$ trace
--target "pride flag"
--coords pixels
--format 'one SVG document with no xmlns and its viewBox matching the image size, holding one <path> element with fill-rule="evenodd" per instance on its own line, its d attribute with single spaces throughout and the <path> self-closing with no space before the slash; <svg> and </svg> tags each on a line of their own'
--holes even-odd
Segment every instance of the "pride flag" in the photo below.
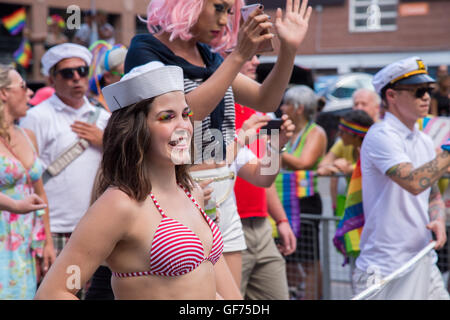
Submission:
<svg viewBox="0 0 450 320">
<path fill-rule="evenodd" d="M 24 7 L 22 8 L 17 10 L 10 15 L 2 18 L 2 22 L 5 27 L 11 34 L 12 35 L 16 35 L 24 28 L 26 21 L 26 11 Z"/>
<path fill-rule="evenodd" d="M 278 195 L 283 206 L 292 229 L 296 237 L 300 237 L 300 211 L 299 198 L 314 195 L 313 171 L 298 170 L 300 171 L 297 171 L 281 173 L 275 178 L 275 185 Z"/>
<path fill-rule="evenodd" d="M 360 160 L 358 159 L 356 166 L 354 170 L 349 185 L 345 205 L 345 209 L 343 217 L 339 223 L 334 237 L 333 242 L 336 247 L 346 258 L 344 265 L 347 261 L 349 256 L 356 257 L 359 255 L 360 250 L 359 246 L 360 238 L 364 223 L 364 219 L 362 199 L 362 181 Z"/>
<path fill-rule="evenodd" d="M 32 55 L 32 51 L 30 43 L 27 39 L 23 39 L 19 48 L 14 52 L 13 56 L 16 62 L 23 66 L 24 68 L 28 68 L 29 65 L 31 60 Z"/>
</svg>

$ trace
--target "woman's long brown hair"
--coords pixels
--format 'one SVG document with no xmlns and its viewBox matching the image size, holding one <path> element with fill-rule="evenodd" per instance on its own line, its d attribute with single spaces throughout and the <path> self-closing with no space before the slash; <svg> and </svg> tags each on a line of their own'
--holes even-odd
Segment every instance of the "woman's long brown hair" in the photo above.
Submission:
<svg viewBox="0 0 450 320">
<path fill-rule="evenodd" d="M 147 118 L 154 98 L 150 98 L 142 101 L 133 105 L 113 112 L 104 131 L 103 140 L 103 156 L 100 169 L 101 173 L 98 176 L 98 188 L 92 193 L 100 196 L 108 187 L 113 186 L 118 188 L 132 198 L 138 201 L 144 201 L 152 190 L 152 186 L 149 176 L 148 157 L 151 156 L 150 147 L 151 137 L 148 129 Z M 193 183 L 188 171 L 189 165 L 175 165 L 177 182 L 184 186 L 188 191 L 192 189 Z"/>
</svg>

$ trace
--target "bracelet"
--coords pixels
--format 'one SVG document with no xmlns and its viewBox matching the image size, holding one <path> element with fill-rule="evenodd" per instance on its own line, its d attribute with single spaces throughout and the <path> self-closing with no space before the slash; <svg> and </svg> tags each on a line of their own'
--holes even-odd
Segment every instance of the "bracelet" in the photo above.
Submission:
<svg viewBox="0 0 450 320">
<path fill-rule="evenodd" d="M 277 226 L 282 223 L 285 222 L 289 223 L 289 220 L 286 218 L 282 218 L 284 219 L 281 219 L 276 222 L 276 226 Z"/>
<path fill-rule="evenodd" d="M 278 150 L 274 148 L 270 142 L 269 140 L 267 143 L 267 145 L 272 151 L 277 153 L 280 154 L 286 151 L 286 147 L 284 146 L 280 149 Z"/>
</svg>

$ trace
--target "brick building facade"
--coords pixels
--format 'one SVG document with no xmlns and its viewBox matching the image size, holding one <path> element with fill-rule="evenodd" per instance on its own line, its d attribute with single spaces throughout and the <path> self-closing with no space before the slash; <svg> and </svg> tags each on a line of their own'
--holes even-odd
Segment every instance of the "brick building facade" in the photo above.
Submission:
<svg viewBox="0 0 450 320">
<path fill-rule="evenodd" d="M 441 64 L 450 64 L 450 0 L 309 0 L 314 9 L 310 22 L 310 29 L 296 59 L 296 64 L 327 73 L 361 70 L 368 71 L 375 70 L 394 60 L 413 55 L 419 55 L 432 67 Z M 134 34 L 145 31 L 145 25 L 138 22 L 137 15 L 145 16 L 148 0 L 1 0 L 0 7 L 9 10 L 1 10 L 1 17 L 16 7 L 26 6 L 28 15 L 27 19 L 31 29 L 33 39 L 39 39 L 45 36 L 47 28 L 46 17 L 51 13 L 60 12 L 63 16 L 69 6 L 75 4 L 83 11 L 89 10 L 94 4 L 97 10 L 105 10 L 109 15 L 109 19 L 116 29 L 116 41 L 125 44 L 129 43 Z M 3 36 L 0 42 L 0 59 L 3 50 L 4 56 L 11 53 L 5 51 L 7 46 L 11 52 L 19 41 L 17 37 L 10 41 L 4 29 Z M 265 6 L 267 13 L 275 18 L 275 7 L 284 8 L 286 0 L 260 0 Z M 42 41 L 33 41 L 33 61 L 39 61 L 45 51 Z M 34 63 L 28 72 L 31 80 L 42 80 L 39 69 L 39 63 Z M 366 30 L 365 23 L 369 23 L 370 16 L 377 16 L 382 28 Z M 275 54 L 268 54 L 261 58 L 262 62 L 274 62 Z M 372 11 L 373 7 L 380 11 Z"/>
</svg>

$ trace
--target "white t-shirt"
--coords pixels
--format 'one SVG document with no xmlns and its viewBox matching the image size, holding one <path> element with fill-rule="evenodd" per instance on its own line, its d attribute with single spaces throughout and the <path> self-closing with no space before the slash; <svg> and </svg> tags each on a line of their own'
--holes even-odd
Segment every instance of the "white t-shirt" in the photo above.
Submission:
<svg viewBox="0 0 450 320">
<path fill-rule="evenodd" d="M 429 221 L 428 208 L 430 188 L 416 196 L 405 190 L 386 175 L 387 170 L 401 163 L 412 163 L 413 167 L 417 168 L 430 161 L 435 157 L 433 143 L 430 137 L 418 130 L 417 125 L 412 131 L 391 113 L 387 112 L 384 120 L 373 125 L 365 137 L 362 145 L 361 154 L 362 191 L 365 222 L 360 243 L 361 252 L 356 261 L 357 268 L 365 272 L 376 267 L 384 277 L 399 268 L 428 244 L 432 238 L 431 231 L 425 228 Z"/>
<path fill-rule="evenodd" d="M 51 232 L 62 233 L 71 233 L 88 208 L 94 179 L 101 160 L 102 154 L 100 149 L 90 146 L 85 151 L 56 176 L 51 178 L 44 186 L 49 203 L 50 221 Z M 28 111 L 26 117 L 22 119 L 20 123 L 21 127 L 32 130 L 36 136 L 41 161 L 45 169 L 64 151 L 79 138 L 72 130 L 70 126 L 76 120 L 87 122 L 91 111 L 95 111 L 95 107 L 90 104 L 85 97 L 85 103 L 81 108 L 75 109 L 66 105 L 54 94 L 48 99 Z M 110 114 L 102 109 L 96 124 L 102 130 L 106 127 Z"/>
</svg>

